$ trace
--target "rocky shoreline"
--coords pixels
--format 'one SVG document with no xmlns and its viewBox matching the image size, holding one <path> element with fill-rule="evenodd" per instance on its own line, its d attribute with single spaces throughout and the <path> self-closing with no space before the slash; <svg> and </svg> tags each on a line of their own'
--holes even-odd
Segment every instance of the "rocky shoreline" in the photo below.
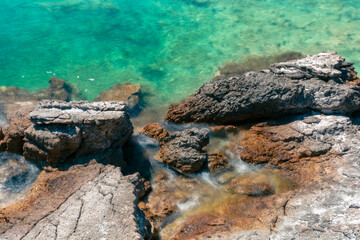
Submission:
<svg viewBox="0 0 360 240">
<path fill-rule="evenodd" d="M 30 94 L 23 100 L 36 102 L 17 111 L 7 111 L 8 125 L 0 133 L 0 150 L 19 154 L 39 165 L 42 171 L 22 199 L 0 209 L 0 239 L 241 239 L 360 239 L 360 192 L 359 131 L 360 89 L 353 64 L 334 52 L 324 52 L 319 54 L 270 65 L 269 69 L 237 75 L 225 75 L 205 84 L 181 103 L 171 105 L 166 116 L 167 122 L 149 124 L 134 135 L 130 116 L 141 109 L 139 86 L 122 85 L 114 87 L 97 98 L 101 102 L 69 101 L 74 92 L 63 80 L 53 79 L 44 98 L 30 98 Z M 20 89 L 2 91 L 11 103 L 11 93 Z M 130 135 L 142 137 L 137 142 L 130 139 Z M 21 175 L 13 175 L 7 181 L 15 181 Z"/>
</svg>

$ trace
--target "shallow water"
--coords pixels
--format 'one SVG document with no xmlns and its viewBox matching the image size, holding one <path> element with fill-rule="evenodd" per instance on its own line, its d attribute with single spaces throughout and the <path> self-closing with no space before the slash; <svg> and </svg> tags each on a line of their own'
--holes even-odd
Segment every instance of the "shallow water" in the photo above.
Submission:
<svg viewBox="0 0 360 240">
<path fill-rule="evenodd" d="M 147 100 L 149 105 L 167 105 L 172 102 L 177 102 L 190 94 L 204 82 L 209 81 L 221 65 L 230 61 L 239 61 L 249 55 L 271 55 L 292 50 L 308 54 L 316 53 L 323 50 L 337 50 L 351 61 L 360 62 L 360 19 L 359 14 L 360 0 L 319 0 L 315 1 L 269 0 L 252 1 L 248 0 L 140 0 L 136 1 L 114 0 L 38 0 L 34 1 L 22 0 L 1 0 L 0 5 L 0 85 L 15 85 L 31 89 L 46 88 L 48 78 L 55 75 L 74 84 L 87 99 L 91 100 L 101 91 L 121 82 L 142 83 L 151 94 Z"/>
<path fill-rule="evenodd" d="M 30 186 L 34 183 L 38 176 L 40 172 L 39 168 L 35 164 L 31 163 L 24 158 L 20 155 L 10 153 L 6 152 L 0 152 L 0 207 L 4 207 L 13 203 L 19 200 L 25 196 Z"/>
</svg>

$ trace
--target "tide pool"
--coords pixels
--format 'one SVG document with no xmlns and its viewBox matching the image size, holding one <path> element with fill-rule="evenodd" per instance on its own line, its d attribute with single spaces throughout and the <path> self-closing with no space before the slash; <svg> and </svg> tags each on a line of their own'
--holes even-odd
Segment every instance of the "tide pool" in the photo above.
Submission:
<svg viewBox="0 0 360 240">
<path fill-rule="evenodd" d="M 117 83 L 128 82 L 142 84 L 150 94 L 147 100 L 149 105 L 165 105 L 182 100 L 211 78 L 218 70 L 221 65 L 231 61 L 240 61 L 248 56 L 269 56 L 289 51 L 296 51 L 305 54 L 312 54 L 325 50 L 336 50 L 350 61 L 360 63 L 360 0 L 304 0 L 300 1 L 284 0 L 158 0 L 139 0 L 135 1 L 115 0 L 67 0 L 61 1 L 37 0 L 1 0 L 0 5 L 0 85 L 21 87 L 33 90 L 48 87 L 47 80 L 54 75 L 73 84 L 86 99 L 91 100 L 100 92 Z"/>
</svg>

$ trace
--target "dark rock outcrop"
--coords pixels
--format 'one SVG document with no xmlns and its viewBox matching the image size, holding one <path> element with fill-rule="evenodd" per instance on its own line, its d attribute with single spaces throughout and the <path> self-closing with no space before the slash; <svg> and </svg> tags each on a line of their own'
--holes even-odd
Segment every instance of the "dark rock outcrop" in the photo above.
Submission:
<svg viewBox="0 0 360 240">
<path fill-rule="evenodd" d="M 159 159 L 164 162 L 170 166 L 181 171 L 185 173 L 192 173 L 197 171 L 201 169 L 206 161 L 207 157 L 206 153 L 201 149 L 209 143 L 209 132 L 205 129 L 200 129 L 193 128 L 191 129 L 187 129 L 183 131 L 175 132 L 171 133 L 160 142 L 161 148 L 158 154 Z"/>
<path fill-rule="evenodd" d="M 206 83 L 192 95 L 179 104 L 172 104 L 165 118 L 171 121 L 180 122 L 230 123 L 257 119 L 278 117 L 290 114 L 300 114 L 314 110 L 320 112 L 328 114 L 333 113 L 351 113 L 360 108 L 360 88 L 342 84 L 343 82 L 353 80 L 355 73 L 351 63 L 347 63 L 344 58 L 333 52 L 326 52 L 312 56 L 308 56 L 298 60 L 271 65 L 270 69 L 259 73 L 250 72 L 238 77 L 223 79 Z"/>
<path fill-rule="evenodd" d="M 122 145 L 132 133 L 133 129 L 125 103 L 121 102 L 97 102 L 91 103 L 84 101 L 73 102 L 55 101 L 43 101 L 35 110 L 30 113 L 31 124 L 25 131 L 25 143 L 23 148 L 25 157 L 31 160 L 44 161 L 51 163 L 57 163 L 62 162 L 70 158 L 77 158 L 110 150 L 114 152 L 120 151 Z M 118 153 L 120 158 L 122 153 Z"/>
</svg>

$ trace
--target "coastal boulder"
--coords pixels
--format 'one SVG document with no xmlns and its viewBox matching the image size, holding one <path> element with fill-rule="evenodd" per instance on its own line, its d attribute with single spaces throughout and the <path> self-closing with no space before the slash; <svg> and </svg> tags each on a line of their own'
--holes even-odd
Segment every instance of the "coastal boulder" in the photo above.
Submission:
<svg viewBox="0 0 360 240">
<path fill-rule="evenodd" d="M 207 154 L 201 150 L 209 143 L 209 134 L 208 130 L 204 129 L 199 129 L 193 128 L 171 133 L 167 136 L 160 142 L 161 148 L 158 155 L 161 161 L 176 169 L 177 169 L 184 173 L 194 173 L 202 168 L 207 158 Z"/>
<path fill-rule="evenodd" d="M 106 152 L 117 152 L 132 133 L 133 129 L 132 125 L 129 119 L 129 114 L 125 103 L 121 102 L 97 102 L 91 103 L 84 101 L 67 102 L 63 101 L 42 101 L 38 107 L 30 113 L 30 118 L 31 124 L 25 131 L 25 143 L 23 148 L 25 157 L 31 160 L 40 160 L 55 163 L 63 162 L 70 158 L 76 158 L 88 155 Z M 120 157 L 123 153 L 119 153 Z"/>
<path fill-rule="evenodd" d="M 333 52 L 327 52 L 312 56 L 307 56 L 302 59 L 271 65 L 270 70 L 259 72 L 250 72 L 238 77 L 230 77 L 206 83 L 192 95 L 179 104 L 171 104 L 165 119 L 176 122 L 190 122 L 231 123 L 264 118 L 270 118 L 316 111 L 327 114 L 336 113 L 351 113 L 360 109 L 360 88 L 342 84 L 346 81 L 352 80 L 356 75 L 351 63 L 347 63 L 344 58 Z"/>
</svg>

